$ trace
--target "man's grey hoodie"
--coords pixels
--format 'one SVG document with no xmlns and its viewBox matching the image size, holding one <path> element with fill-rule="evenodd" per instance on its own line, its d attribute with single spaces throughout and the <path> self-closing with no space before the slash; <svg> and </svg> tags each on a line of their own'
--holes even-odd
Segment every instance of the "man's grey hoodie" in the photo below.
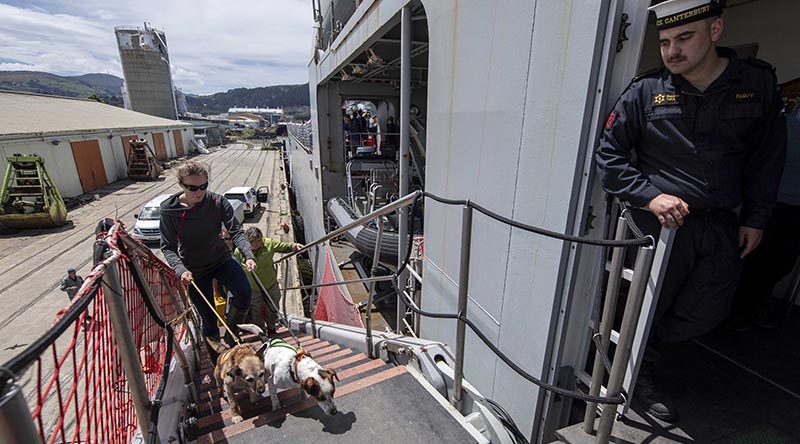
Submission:
<svg viewBox="0 0 800 444">
<path fill-rule="evenodd" d="M 232 205 L 221 195 L 208 191 L 203 200 L 189 209 L 181 205 L 179 200 L 180 192 L 161 202 L 160 214 L 161 249 L 166 260 L 179 277 L 184 271 L 191 271 L 194 279 L 202 277 L 231 258 L 232 253 L 220 236 L 220 232 L 223 225 L 229 232 L 235 245 L 247 259 L 254 259 L 249 243 L 244 236 L 242 227 L 235 217 Z"/>
</svg>

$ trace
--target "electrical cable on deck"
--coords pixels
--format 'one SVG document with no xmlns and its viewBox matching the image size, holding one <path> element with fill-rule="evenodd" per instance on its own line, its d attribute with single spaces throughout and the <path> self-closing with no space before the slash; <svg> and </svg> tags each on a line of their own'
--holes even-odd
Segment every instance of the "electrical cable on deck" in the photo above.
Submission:
<svg viewBox="0 0 800 444">
<path fill-rule="evenodd" d="M 477 400 L 485 403 L 495 416 L 503 425 L 506 430 L 509 431 L 516 444 L 529 444 L 528 440 L 525 436 L 519 429 L 517 425 L 509 413 L 498 403 L 488 398 L 481 398 Z"/>
</svg>

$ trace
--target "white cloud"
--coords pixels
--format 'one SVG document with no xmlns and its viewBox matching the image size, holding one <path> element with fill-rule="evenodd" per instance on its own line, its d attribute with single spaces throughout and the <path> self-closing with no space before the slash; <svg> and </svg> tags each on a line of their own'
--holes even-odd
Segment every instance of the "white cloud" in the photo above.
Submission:
<svg viewBox="0 0 800 444">
<path fill-rule="evenodd" d="M 0 63 L 0 71 L 37 71 L 36 66 L 34 65 L 19 63 L 10 62 L 8 63 Z"/>
<path fill-rule="evenodd" d="M 250 87 L 307 82 L 307 66 L 310 50 L 313 21 L 310 2 L 305 0 L 191 1 L 187 0 L 171 1 L 156 0 L 116 1 L 87 0 L 73 3 L 61 0 L 26 2 L 23 7 L 0 3 L 0 69 L 27 69 L 70 75 L 98 72 L 122 75 L 113 27 L 121 25 L 140 25 L 145 21 L 166 31 L 175 84 L 190 93 L 206 94 L 238 87 Z"/>
</svg>

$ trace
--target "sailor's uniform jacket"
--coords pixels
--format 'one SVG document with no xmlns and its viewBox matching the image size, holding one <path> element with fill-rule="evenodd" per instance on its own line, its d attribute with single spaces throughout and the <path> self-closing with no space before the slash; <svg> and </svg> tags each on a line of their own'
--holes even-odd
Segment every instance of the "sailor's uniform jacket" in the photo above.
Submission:
<svg viewBox="0 0 800 444">
<path fill-rule="evenodd" d="M 728 67 L 704 92 L 700 92 L 680 76 L 671 74 L 666 68 L 652 71 L 636 78 L 622 94 L 608 118 L 595 155 L 600 177 L 604 190 L 641 208 L 661 193 L 677 196 L 687 202 L 690 213 L 735 208 L 742 204 L 738 225 L 763 229 L 769 220 L 774 204 L 785 158 L 786 144 L 786 124 L 774 70 L 770 65 L 755 59 L 740 60 L 731 49 L 718 48 L 718 54 L 729 59 Z"/>
</svg>

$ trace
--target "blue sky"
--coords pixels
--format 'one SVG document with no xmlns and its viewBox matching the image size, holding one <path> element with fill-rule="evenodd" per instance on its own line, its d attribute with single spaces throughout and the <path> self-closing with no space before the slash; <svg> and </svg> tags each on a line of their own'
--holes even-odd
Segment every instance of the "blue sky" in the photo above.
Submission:
<svg viewBox="0 0 800 444">
<path fill-rule="evenodd" d="M 76 75 L 98 72 L 122 76 L 113 28 L 120 25 L 142 25 L 144 21 L 166 31 L 175 84 L 187 93 L 208 94 L 234 88 L 307 83 L 307 66 L 310 58 L 313 20 L 310 0 L 235 0 L 221 1 L 199 0 L 84 0 L 80 1 L 38 0 L 21 2 L 0 0 L 0 71 L 15 70 L 44 71 L 62 75 Z"/>
</svg>

